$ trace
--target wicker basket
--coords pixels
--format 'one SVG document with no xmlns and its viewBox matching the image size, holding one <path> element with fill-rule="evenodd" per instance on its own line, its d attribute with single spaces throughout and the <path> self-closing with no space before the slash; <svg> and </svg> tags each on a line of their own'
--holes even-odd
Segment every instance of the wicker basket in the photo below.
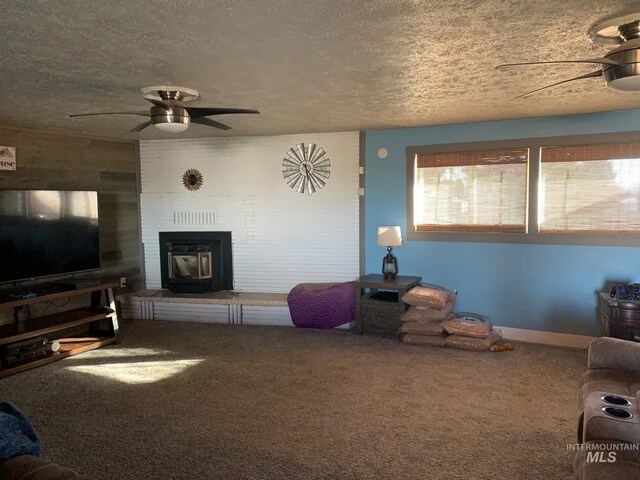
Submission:
<svg viewBox="0 0 640 480">
<path fill-rule="evenodd" d="M 396 292 L 380 292 L 374 295 L 362 297 L 361 308 L 362 321 L 368 331 L 378 331 L 382 333 L 397 334 L 401 323 L 400 317 L 404 309 L 404 304 L 398 302 L 398 297 Z"/>
</svg>

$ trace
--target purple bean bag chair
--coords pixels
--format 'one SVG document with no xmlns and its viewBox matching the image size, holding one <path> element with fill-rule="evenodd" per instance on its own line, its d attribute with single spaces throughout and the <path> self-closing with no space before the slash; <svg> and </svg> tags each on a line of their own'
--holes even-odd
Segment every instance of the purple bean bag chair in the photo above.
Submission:
<svg viewBox="0 0 640 480">
<path fill-rule="evenodd" d="M 300 284 L 294 287 L 288 295 L 287 300 L 292 320 L 297 327 L 308 328 L 332 328 L 355 320 L 355 286 L 350 282 L 343 283 L 307 284 Z"/>
</svg>

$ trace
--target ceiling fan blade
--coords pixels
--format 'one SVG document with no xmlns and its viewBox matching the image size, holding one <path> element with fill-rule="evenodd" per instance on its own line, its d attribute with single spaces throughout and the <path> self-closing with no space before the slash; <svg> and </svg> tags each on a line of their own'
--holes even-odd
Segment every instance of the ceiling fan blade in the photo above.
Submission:
<svg viewBox="0 0 640 480">
<path fill-rule="evenodd" d="M 600 77 L 603 71 L 599 70 L 590 73 L 575 77 L 565 80 L 549 85 L 534 90 L 518 96 L 513 99 L 523 98 L 539 91 L 553 87 L 573 81 L 582 79 Z"/>
<path fill-rule="evenodd" d="M 139 111 L 135 112 L 104 112 L 94 113 L 74 114 L 68 116 L 70 117 L 90 116 L 99 115 L 134 115 L 150 117 L 150 113 L 147 111 Z"/>
<path fill-rule="evenodd" d="M 139 132 L 144 129 L 151 125 L 152 123 L 151 121 L 147 121 L 142 123 L 130 130 L 130 132 Z"/>
<path fill-rule="evenodd" d="M 575 63 L 599 64 L 617 66 L 622 65 L 618 62 L 616 62 L 607 58 L 600 58 L 571 60 L 546 61 L 530 62 L 513 63 L 497 65 L 495 68 L 498 69 L 511 67 L 516 66 L 525 66 L 529 65 L 550 64 Z"/>
<path fill-rule="evenodd" d="M 170 105 L 161 100 L 154 99 L 152 98 L 144 97 L 144 99 L 151 103 L 155 106 L 166 110 L 170 109 L 171 107 Z"/>
<path fill-rule="evenodd" d="M 184 107 L 188 112 L 192 118 L 198 118 L 212 115 L 231 114 L 258 114 L 261 113 L 257 110 L 248 109 L 228 108 L 216 108 L 194 107 Z"/>
<path fill-rule="evenodd" d="M 193 118 L 192 116 L 191 123 L 204 125 L 216 128 L 223 130 L 229 130 L 232 128 L 227 125 L 221 123 L 210 119 L 208 118 L 200 117 L 202 118 Z"/>
</svg>

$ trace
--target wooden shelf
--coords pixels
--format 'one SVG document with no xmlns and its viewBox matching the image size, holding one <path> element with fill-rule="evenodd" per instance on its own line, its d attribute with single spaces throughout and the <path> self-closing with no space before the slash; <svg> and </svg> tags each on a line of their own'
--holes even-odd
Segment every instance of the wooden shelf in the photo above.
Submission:
<svg viewBox="0 0 640 480">
<path fill-rule="evenodd" d="M 61 344 L 59 352 L 54 353 L 50 353 L 45 356 L 33 360 L 29 360 L 5 369 L 0 370 L 0 378 L 27 370 L 32 368 L 50 363 L 56 361 L 110 344 L 116 342 L 116 337 L 103 337 L 87 338 L 75 339 L 73 337 L 69 338 L 58 339 Z"/>
<path fill-rule="evenodd" d="M 362 302 L 387 303 L 397 303 L 400 301 L 399 296 L 397 292 L 379 290 L 374 293 L 367 294 L 362 296 Z"/>
<path fill-rule="evenodd" d="M 14 300 L 5 301 L 0 303 L 0 308 L 9 308 L 23 306 L 57 299 L 77 296 L 107 289 L 118 288 L 119 282 L 107 282 L 109 283 L 86 285 L 80 284 L 78 289 L 73 290 L 69 290 L 42 295 L 38 295 L 30 298 L 18 298 Z"/>
<path fill-rule="evenodd" d="M 4 349 L 6 345 L 37 337 L 45 336 L 49 341 L 56 340 L 61 343 L 60 351 L 34 359 L 30 359 L 20 363 L 0 368 L 0 377 L 6 376 L 55 361 L 109 344 L 118 342 L 118 321 L 113 293 L 113 288 L 118 286 L 119 282 L 106 282 L 95 284 L 80 284 L 77 289 L 47 294 L 39 296 L 0 302 L 0 308 L 9 309 L 62 298 L 74 297 L 87 294 L 91 294 L 90 306 L 55 313 L 36 318 L 28 318 L 24 320 L 17 320 L 11 324 L 0 326 L 0 349 Z M 109 324 L 108 336 L 93 336 L 60 338 L 64 330 L 83 326 L 100 320 L 107 320 Z M 107 305 L 114 313 L 97 312 L 96 307 L 102 306 L 103 293 Z M 94 327 L 88 327 L 90 335 L 96 333 Z"/>
<path fill-rule="evenodd" d="M 97 313 L 92 313 L 89 308 L 85 307 L 53 314 L 22 322 L 17 327 L 14 323 L 0 327 L 0 345 L 11 343 L 26 339 L 48 334 L 57 331 L 82 325 L 90 322 L 107 318 L 113 314 Z"/>
</svg>

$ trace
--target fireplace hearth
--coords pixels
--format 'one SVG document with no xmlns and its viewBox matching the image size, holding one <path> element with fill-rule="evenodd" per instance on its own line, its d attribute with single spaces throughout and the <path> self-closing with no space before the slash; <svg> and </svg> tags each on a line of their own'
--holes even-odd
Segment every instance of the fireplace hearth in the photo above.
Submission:
<svg viewBox="0 0 640 480">
<path fill-rule="evenodd" d="M 159 232 L 162 288 L 166 288 L 175 293 L 202 293 L 233 289 L 233 277 L 231 239 L 231 232 Z"/>
</svg>

